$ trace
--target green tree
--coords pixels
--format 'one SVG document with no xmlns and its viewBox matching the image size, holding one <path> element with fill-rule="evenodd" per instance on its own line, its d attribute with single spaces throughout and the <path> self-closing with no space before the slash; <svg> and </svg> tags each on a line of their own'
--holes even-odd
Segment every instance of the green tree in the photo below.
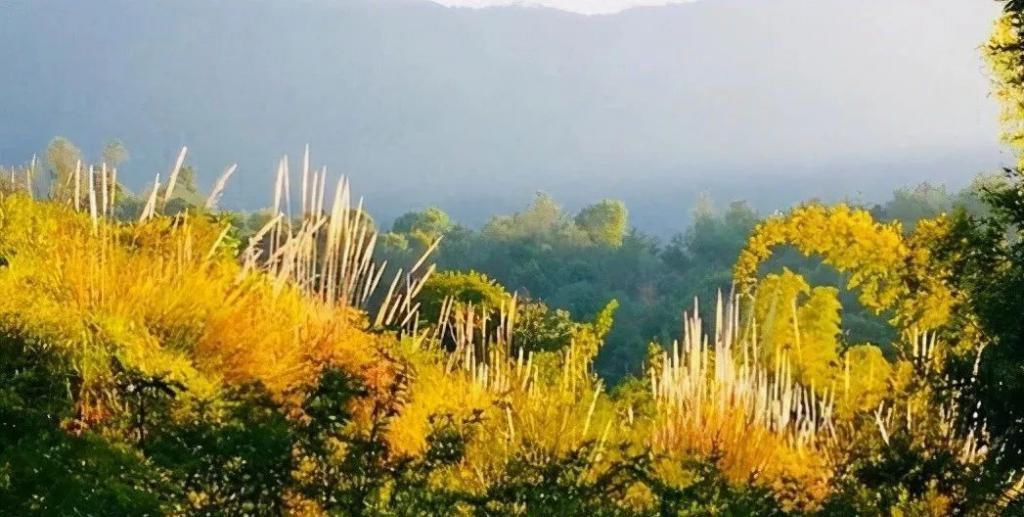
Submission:
<svg viewBox="0 0 1024 517">
<path fill-rule="evenodd" d="M 414 252 L 424 252 L 435 240 L 451 231 L 454 225 L 448 214 L 436 207 L 431 207 L 421 211 L 408 212 L 399 217 L 394 221 L 390 235 L 395 236 L 389 238 L 385 245 L 397 249 L 407 249 Z"/>
<path fill-rule="evenodd" d="M 572 338 L 575 327 L 570 314 L 566 311 L 561 309 L 549 309 L 545 304 L 538 302 L 529 302 L 518 305 L 513 341 L 515 348 L 522 348 L 528 352 L 551 351 L 558 350 L 567 345 Z"/>
<path fill-rule="evenodd" d="M 498 310 L 509 300 L 510 296 L 500 284 L 481 273 L 471 271 L 466 273 L 452 272 L 444 272 L 433 275 L 426 282 L 419 295 L 418 300 L 421 304 L 420 316 L 430 322 L 435 322 L 439 318 L 441 309 L 446 300 L 450 298 L 459 304 L 472 305 L 478 310 L 489 311 Z"/>
<path fill-rule="evenodd" d="M 481 232 L 486 236 L 493 239 L 518 241 L 531 240 L 545 246 L 587 243 L 588 238 L 562 210 L 552 197 L 545 193 L 539 191 L 534 201 L 527 210 L 508 216 L 501 216 L 491 219 Z"/>
<path fill-rule="evenodd" d="M 981 404 L 991 429 L 1011 442 L 1013 450 L 1020 450 L 1024 445 L 1024 431 L 1018 423 L 1024 418 L 1024 320 L 1024 256 L 1024 172 L 1016 168 L 1007 174 L 1007 181 L 998 186 L 989 186 L 984 195 L 992 214 L 984 217 L 971 216 L 961 209 L 954 217 L 951 234 L 936 246 L 937 256 L 951 264 L 947 281 L 963 294 L 971 316 L 957 321 L 968 334 L 974 325 L 980 326 L 986 346 L 978 358 L 978 382 L 971 385 L 971 395 Z M 975 357 L 971 356 L 958 365 L 960 375 L 967 379 L 973 375 Z M 1024 457 L 1015 454 L 1017 465 L 1024 465 Z"/>
<path fill-rule="evenodd" d="M 436 237 L 450 230 L 454 226 L 448 214 L 436 207 L 431 207 L 424 210 L 416 212 L 409 212 L 397 218 L 392 225 L 392 231 L 397 233 L 408 234 L 416 232 L 421 232 L 430 234 Z"/>
<path fill-rule="evenodd" d="M 910 232 L 920 220 L 933 218 L 943 214 L 952 212 L 956 203 L 956 198 L 948 192 L 944 186 L 936 186 L 926 182 L 912 189 L 904 188 L 896 189 L 893 194 L 893 198 L 873 211 L 877 219 L 884 222 L 900 221 L 905 231 Z"/>
<path fill-rule="evenodd" d="M 290 485 L 293 466 L 294 431 L 284 413 L 260 385 L 246 385 L 227 392 L 217 412 L 201 413 L 182 423 L 166 417 L 154 430 L 154 434 L 145 449 L 151 462 L 167 470 L 174 483 L 187 493 L 202 494 L 190 501 L 191 513 L 209 515 L 277 514 L 283 511 L 285 490 Z"/>
<path fill-rule="evenodd" d="M 129 154 L 127 149 L 121 140 L 115 139 L 110 141 L 105 145 L 101 155 L 102 161 L 105 164 L 109 167 L 117 167 L 129 159 Z"/>
<path fill-rule="evenodd" d="M 72 198 L 75 190 L 73 183 L 76 166 L 82 161 L 82 152 L 71 141 L 63 137 L 56 137 L 50 143 L 46 151 L 46 155 L 50 170 L 51 179 L 50 194 L 55 199 L 64 200 Z"/>
<path fill-rule="evenodd" d="M 623 202 L 615 200 L 604 200 L 598 203 L 585 207 L 575 216 L 575 224 L 586 233 L 594 244 L 612 247 L 621 246 L 628 227 L 628 213 Z"/>
<path fill-rule="evenodd" d="M 967 386 L 968 407 L 980 407 L 980 415 L 1009 452 L 1009 457 L 1000 462 L 999 470 L 1014 469 L 1024 465 L 1024 428 L 1020 425 L 1024 418 L 1024 298 L 1024 206 L 1024 99 L 1024 0 L 1004 1 L 1005 11 L 984 51 L 993 71 L 993 91 L 1002 104 L 1003 138 L 1017 153 L 1020 161 L 999 180 L 990 178 L 978 185 L 979 196 L 986 206 L 986 214 L 973 214 L 961 209 L 953 216 L 949 236 L 935 245 L 937 258 L 949 265 L 946 279 L 962 296 L 969 312 L 957 321 L 961 332 L 973 335 L 975 327 L 980 327 L 981 335 L 976 337 L 985 347 L 976 357 L 964 357 L 954 365 L 954 374 L 962 378 L 978 378 Z"/>
<path fill-rule="evenodd" d="M 196 181 L 196 172 L 193 167 L 187 165 L 183 165 L 179 172 L 173 191 L 164 209 L 164 213 L 171 215 L 189 210 L 194 210 L 205 205 L 205 197 L 199 191 Z"/>
</svg>

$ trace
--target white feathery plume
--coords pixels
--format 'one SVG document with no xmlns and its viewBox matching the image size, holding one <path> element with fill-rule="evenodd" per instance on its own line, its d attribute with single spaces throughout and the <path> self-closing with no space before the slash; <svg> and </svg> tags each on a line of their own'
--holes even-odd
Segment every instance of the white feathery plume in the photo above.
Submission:
<svg viewBox="0 0 1024 517">
<path fill-rule="evenodd" d="M 153 188 L 141 214 L 140 219 L 140 223 L 145 221 L 154 215 L 157 198 L 157 194 L 160 186 L 160 178 L 159 173 L 157 173 Z"/>
<path fill-rule="evenodd" d="M 173 194 L 177 179 L 186 156 L 187 152 L 187 147 L 183 146 L 178 156 L 173 169 L 170 174 L 163 201 L 166 204 L 170 199 Z"/>
<path fill-rule="evenodd" d="M 233 164 L 228 167 L 225 170 L 216 182 L 209 196 L 206 201 L 205 206 L 206 210 L 211 210 L 215 209 L 230 177 L 234 173 L 237 168 L 237 164 Z"/>
</svg>

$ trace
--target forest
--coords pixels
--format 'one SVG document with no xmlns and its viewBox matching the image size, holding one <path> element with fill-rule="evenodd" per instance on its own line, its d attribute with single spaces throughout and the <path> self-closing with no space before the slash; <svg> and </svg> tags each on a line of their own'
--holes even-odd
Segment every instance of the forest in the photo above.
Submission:
<svg viewBox="0 0 1024 517">
<path fill-rule="evenodd" d="M 1002 141 L 1020 160 L 957 191 L 929 182 L 896 190 L 888 200 L 828 204 L 812 200 L 770 214 L 743 203 L 698 199 L 687 228 L 666 240 L 631 226 L 628 206 L 614 199 L 597 200 L 572 214 L 544 192 L 515 214 L 495 215 L 481 227 L 460 224 L 436 206 L 410 212 L 380 227 L 347 179 L 315 165 L 309 148 L 297 159 L 280 159 L 269 207 L 245 212 L 218 208 L 237 168 L 226 167 L 208 192 L 201 192 L 187 147 L 144 191 L 132 193 L 117 176 L 130 151 L 114 140 L 92 159 L 62 136 L 25 164 L 0 167 L 0 515 L 878 515 L 883 516 L 1024 515 L 1024 69 L 1024 1 L 1009 0 L 981 51 L 1001 110 Z"/>
</svg>

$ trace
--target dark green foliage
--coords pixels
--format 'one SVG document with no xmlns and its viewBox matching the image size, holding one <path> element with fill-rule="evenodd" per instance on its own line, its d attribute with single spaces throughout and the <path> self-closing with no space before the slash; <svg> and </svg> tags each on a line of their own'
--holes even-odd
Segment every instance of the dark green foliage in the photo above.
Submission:
<svg viewBox="0 0 1024 517">
<path fill-rule="evenodd" d="M 824 513 L 828 515 L 874 514 L 887 515 L 901 507 L 905 508 L 914 501 L 924 501 L 930 490 L 940 493 L 949 493 L 953 487 L 969 483 L 970 471 L 957 461 L 955 455 L 941 448 L 927 450 L 912 444 L 906 435 L 899 435 L 891 438 L 886 446 L 876 443 L 859 443 L 851 454 L 853 461 L 842 467 L 838 477 L 840 490 L 826 504 Z"/>
<path fill-rule="evenodd" d="M 546 455 L 541 449 L 529 448 L 532 452 L 518 455 L 507 464 L 498 482 L 482 496 L 467 498 L 479 515 L 535 515 L 550 516 L 573 515 L 614 516 L 624 515 L 735 516 L 769 516 L 785 514 L 768 489 L 750 483 L 738 485 L 728 482 L 717 466 L 715 457 L 690 460 L 681 465 L 689 480 L 681 485 L 666 483 L 655 471 L 656 457 L 647 451 L 632 455 L 624 447 L 614 455 L 621 459 L 598 465 L 594 461 L 596 444 L 589 441 L 562 455 Z"/>
<path fill-rule="evenodd" d="M 68 365 L 42 347 L 29 345 L 16 337 L 0 336 L 0 438 L 0 452 L 15 447 L 20 439 L 59 426 L 62 420 L 72 416 L 71 387 L 79 381 Z"/>
<path fill-rule="evenodd" d="M 560 349 L 568 344 L 572 336 L 575 326 L 568 311 L 557 309 L 552 310 L 542 303 L 536 302 L 528 302 L 519 306 L 513 336 L 515 348 L 522 348 L 528 352 L 552 351 Z"/>
<path fill-rule="evenodd" d="M 466 444 L 468 437 L 467 432 L 472 430 L 469 426 L 478 423 L 481 413 L 477 412 L 472 419 L 463 421 L 460 425 L 456 425 L 454 417 L 450 414 L 430 417 L 431 431 L 427 438 L 428 446 L 424 461 L 429 468 L 436 468 L 456 464 L 465 456 Z"/>
<path fill-rule="evenodd" d="M 89 431 L 80 436 L 70 436 L 58 428 L 35 434 L 20 441 L 0 455 L 0 508 L 4 509 L 5 515 L 141 515 L 163 515 L 165 498 L 174 493 L 174 487 L 156 471 L 149 466 L 131 446 L 114 443 Z"/>
<path fill-rule="evenodd" d="M 587 443 L 562 456 L 548 455 L 541 449 L 528 447 L 532 452 L 513 457 L 506 466 L 499 481 L 482 497 L 473 501 L 478 513 L 489 515 L 534 515 L 545 516 L 582 515 L 605 516 L 630 514 L 622 504 L 628 488 L 635 482 L 629 464 L 617 463 L 598 473 L 592 472 L 595 443 Z"/>
<path fill-rule="evenodd" d="M 159 515 L 172 489 L 161 474 L 150 466 L 130 444 L 118 443 L 90 431 L 76 432 L 70 386 L 77 381 L 69 367 L 40 346 L 29 345 L 16 338 L 4 337 L 0 341 L 0 507 L 5 515 Z"/>
<path fill-rule="evenodd" d="M 430 277 L 421 291 L 418 300 L 421 305 L 420 316 L 429 322 L 437 322 L 442 306 L 449 297 L 457 303 L 474 306 L 478 310 L 495 312 L 501 309 L 502 305 L 508 302 L 510 296 L 503 287 L 486 275 L 472 271 L 466 273 L 450 272 L 439 273 Z"/>
<path fill-rule="evenodd" d="M 115 360 L 112 369 L 114 376 L 114 383 L 119 397 L 126 405 L 126 413 L 130 418 L 128 425 L 131 434 L 141 448 L 145 448 L 147 435 L 155 420 L 160 421 L 168 411 L 178 393 L 184 389 L 183 384 L 167 379 L 167 375 L 146 375 L 141 372 L 125 368 Z"/>
<path fill-rule="evenodd" d="M 717 466 L 717 459 L 715 454 L 708 458 L 690 460 L 683 465 L 684 469 L 692 475 L 692 481 L 682 488 L 665 484 L 658 476 L 651 475 L 651 469 L 640 462 L 634 462 L 634 470 L 637 464 L 641 465 L 639 477 L 648 485 L 658 502 L 658 514 L 663 515 L 696 516 L 702 515 L 743 516 L 777 516 L 786 514 L 775 500 L 771 491 L 765 488 L 756 486 L 752 483 L 738 486 L 728 482 Z"/>
<path fill-rule="evenodd" d="M 978 463 L 964 461 L 957 450 L 953 450 L 943 443 L 948 437 L 933 423 L 919 426 L 913 436 L 903 429 L 891 436 L 884 445 L 877 434 L 864 435 L 850 442 L 852 448 L 845 453 L 851 459 L 837 467 L 834 492 L 825 503 L 821 514 L 829 516 L 862 515 L 934 515 L 938 512 L 955 515 L 1019 515 L 1006 508 L 1004 497 L 1013 497 L 1009 485 L 1013 482 L 993 459 Z"/>
<path fill-rule="evenodd" d="M 695 211 L 690 226 L 664 243 L 635 229 L 625 232 L 614 245 L 591 238 L 595 228 L 607 228 L 626 215 L 612 217 L 618 210 L 618 202 L 606 201 L 589 206 L 571 219 L 549 196 L 539 195 L 535 203 L 521 213 L 494 218 L 480 232 L 458 226 L 443 218 L 448 230 L 434 257 L 441 271 L 479 271 L 526 298 L 543 303 L 552 310 L 566 310 L 575 321 L 593 318 L 611 298 L 620 302 L 617 320 L 597 358 L 596 369 L 601 376 L 613 383 L 630 373 L 637 374 L 651 340 L 667 345 L 679 335 L 682 310 L 692 308 L 694 299 L 700 299 L 708 311 L 719 292 L 728 295 L 732 287 L 734 261 L 761 217 L 745 202 L 734 202 L 718 211 L 705 201 Z M 879 221 L 902 221 L 908 230 L 921 218 L 934 217 L 959 206 L 981 215 L 989 209 L 978 197 L 979 189 L 993 182 L 985 176 L 969 188 L 954 194 L 930 184 L 895 191 L 892 200 L 874 207 L 871 212 Z M 887 314 L 876 315 L 859 304 L 856 293 L 842 288 L 839 294 L 843 309 L 844 345 L 870 343 L 882 346 L 891 360 L 896 352 L 889 344 L 897 337 Z M 846 279 L 815 257 L 808 258 L 790 250 L 780 249 L 765 269 L 780 272 L 784 266 L 802 275 L 813 285 L 845 286 Z M 419 256 L 407 250 L 416 230 L 439 217 L 428 216 L 427 212 L 408 214 L 385 240 L 383 255 L 393 261 L 409 264 Z M 427 296 L 424 314 L 428 322 L 436 312 L 437 296 Z"/>
<path fill-rule="evenodd" d="M 260 386 L 242 387 L 228 395 L 223 418 L 201 413 L 185 424 L 160 426 L 143 449 L 152 462 L 167 471 L 174 483 L 187 493 L 203 494 L 202 498 L 190 504 L 192 513 L 206 515 L 278 514 L 283 508 L 283 494 L 290 481 L 293 437 L 289 422 Z"/>
<path fill-rule="evenodd" d="M 546 349 L 564 334 L 567 319 L 586 320 L 594 318 L 612 298 L 619 301 L 616 323 L 606 338 L 595 367 L 602 376 L 615 382 L 628 373 L 637 373 L 652 338 L 667 344 L 679 334 L 682 308 L 691 306 L 695 296 L 712 301 L 718 290 L 730 290 L 732 263 L 759 217 L 745 204 L 733 203 L 724 214 L 700 213 L 692 227 L 663 247 L 656 238 L 626 227 L 625 210 L 618 201 L 605 201 L 586 208 L 572 219 L 549 197 L 541 194 L 528 210 L 506 217 L 496 217 L 479 232 L 456 226 L 448 231 L 435 257 L 440 269 L 450 271 L 480 271 L 525 298 L 544 304 L 545 309 L 530 308 L 520 321 L 532 327 L 527 333 L 537 337 L 532 341 L 524 336 L 523 344 Z M 428 292 L 421 296 L 424 319 L 430 321 L 440 303 Z M 401 252 L 385 245 L 384 256 L 403 261 Z"/>
<path fill-rule="evenodd" d="M 955 215 L 951 234 L 945 241 L 937 244 L 937 253 L 951 265 L 949 282 L 965 295 L 971 313 L 978 321 L 960 320 L 959 324 L 968 329 L 977 324 L 989 342 L 980 356 L 977 381 L 967 386 L 967 408 L 979 404 L 985 420 L 996 435 L 1003 441 L 1010 458 L 1003 468 L 1024 466 L 1024 369 L 1024 249 L 1024 171 L 1008 169 L 1005 183 L 988 185 L 982 196 L 991 208 L 991 213 L 983 218 L 961 211 Z M 962 378 L 974 376 L 974 357 L 966 357 L 952 367 Z"/>
</svg>

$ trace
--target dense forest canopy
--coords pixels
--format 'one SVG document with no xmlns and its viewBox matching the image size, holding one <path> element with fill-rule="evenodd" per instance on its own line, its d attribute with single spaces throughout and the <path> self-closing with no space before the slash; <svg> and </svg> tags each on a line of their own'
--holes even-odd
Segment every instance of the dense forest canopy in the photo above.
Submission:
<svg viewBox="0 0 1024 517">
<path fill-rule="evenodd" d="M 495 216 L 479 231 L 456 224 L 438 207 L 402 215 L 384 237 L 383 255 L 393 263 L 411 263 L 441 235 L 444 239 L 434 256 L 440 270 L 480 272 L 491 277 L 512 293 L 570 312 L 575 318 L 590 319 L 612 298 L 619 303 L 618 316 L 595 367 L 600 375 L 614 382 L 627 373 L 639 373 L 649 342 L 669 346 L 682 326 L 682 308 L 689 307 L 694 299 L 709 300 L 733 290 L 732 266 L 762 216 L 743 201 L 717 207 L 706 196 L 698 201 L 689 227 L 665 242 L 629 225 L 627 207 L 620 201 L 605 200 L 582 208 L 576 215 L 566 213 L 549 195 L 539 193 L 533 204 L 512 216 Z M 896 190 L 888 201 L 863 207 L 878 221 L 900 223 L 910 232 L 918 221 L 961 209 L 978 216 L 986 211 L 979 197 L 985 184 L 994 180 L 985 175 L 960 192 L 948 192 L 945 187 L 926 184 Z M 843 342 L 848 345 L 870 343 L 886 348 L 896 335 L 885 319 L 862 307 L 853 292 L 841 290 Z M 804 276 L 815 285 L 841 285 L 841 275 L 819 259 L 784 250 L 765 269 L 788 268 Z M 891 358 L 894 350 L 884 349 Z"/>
</svg>

